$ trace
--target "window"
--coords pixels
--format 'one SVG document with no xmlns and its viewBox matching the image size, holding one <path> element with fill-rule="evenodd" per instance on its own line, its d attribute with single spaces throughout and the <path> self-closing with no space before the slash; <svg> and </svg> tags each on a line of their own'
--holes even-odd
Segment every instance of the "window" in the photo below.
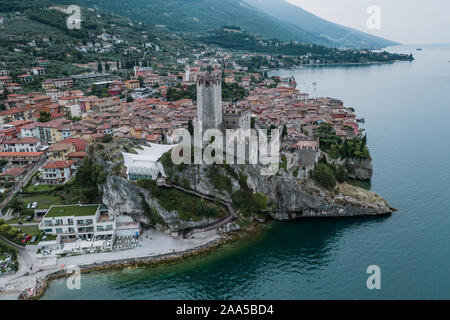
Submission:
<svg viewBox="0 0 450 320">
<path fill-rule="evenodd" d="M 56 228 L 56 233 L 62 233 L 62 228 Z"/>
</svg>

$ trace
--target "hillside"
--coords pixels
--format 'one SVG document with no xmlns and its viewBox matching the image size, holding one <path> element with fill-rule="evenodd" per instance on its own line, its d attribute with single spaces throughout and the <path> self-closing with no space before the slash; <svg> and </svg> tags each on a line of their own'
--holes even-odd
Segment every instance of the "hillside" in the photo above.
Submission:
<svg viewBox="0 0 450 320">
<path fill-rule="evenodd" d="M 272 17 L 278 19 L 302 29 L 320 39 L 326 38 L 332 46 L 341 47 L 364 48 L 379 48 L 397 44 L 398 43 L 368 34 L 354 29 L 330 22 L 287 2 L 286 0 L 245 0 L 246 3 L 262 11 Z"/>
<path fill-rule="evenodd" d="M 237 28 L 228 26 L 215 29 L 199 39 L 204 43 L 219 46 L 221 47 L 246 52 L 262 53 L 273 55 L 302 56 L 303 60 L 314 61 L 320 60 L 320 63 L 349 63 L 390 62 L 398 60 L 408 61 L 414 58 L 409 55 L 392 54 L 385 52 L 377 52 L 362 50 L 344 50 L 313 44 L 306 44 L 293 42 L 285 43 L 275 40 L 265 39 Z"/>
<path fill-rule="evenodd" d="M 152 26 L 138 23 L 101 10 L 81 8 L 82 20 L 82 29 L 69 30 L 66 25 L 67 14 L 57 9 L 49 9 L 54 5 L 54 1 L 12 1 L 0 0 L 0 14 L 3 18 L 3 22 L 0 26 L 0 55 L 3 66 L 12 71 L 13 80 L 18 81 L 16 77 L 25 72 L 21 69 L 35 66 L 35 60 L 46 60 L 51 61 L 44 76 L 35 77 L 35 81 L 24 85 L 25 92 L 40 89 L 40 82 L 46 78 L 67 76 L 90 71 L 89 69 L 78 67 L 90 63 L 96 66 L 99 61 L 110 61 L 115 62 L 122 67 L 120 71 L 124 77 L 131 72 L 130 68 L 138 62 L 148 65 L 162 64 L 163 68 L 173 68 L 173 56 L 179 54 L 188 55 L 198 45 L 190 41 L 184 40 L 171 33 L 156 29 Z"/>
<path fill-rule="evenodd" d="M 297 27 L 293 26 L 288 27 L 282 22 L 262 12 L 255 9 L 244 2 L 239 0 L 126 0 L 62 0 L 61 2 L 67 4 L 80 4 L 86 6 L 91 6 L 98 7 L 135 20 L 139 20 L 145 23 L 166 27 L 171 30 L 179 32 L 204 32 L 222 25 L 226 25 L 231 24 L 240 26 L 251 32 L 259 33 L 267 37 L 288 41 L 294 39 L 300 41 L 306 41 L 310 42 L 315 40 L 315 36 L 311 35 L 307 32 Z"/>
<path fill-rule="evenodd" d="M 61 0 L 60 2 L 66 4 L 78 4 L 106 9 L 123 16 L 149 24 L 163 26 L 171 30 L 181 32 L 206 32 L 223 25 L 237 25 L 249 32 L 258 34 L 266 38 L 275 38 L 285 42 L 293 40 L 306 43 L 312 43 L 334 47 L 340 47 L 349 46 L 359 48 L 364 47 L 377 48 L 393 44 L 393 42 L 367 35 L 361 32 L 334 24 L 319 18 L 297 7 L 291 5 L 281 0 L 223 0 L 74 0 Z"/>
</svg>

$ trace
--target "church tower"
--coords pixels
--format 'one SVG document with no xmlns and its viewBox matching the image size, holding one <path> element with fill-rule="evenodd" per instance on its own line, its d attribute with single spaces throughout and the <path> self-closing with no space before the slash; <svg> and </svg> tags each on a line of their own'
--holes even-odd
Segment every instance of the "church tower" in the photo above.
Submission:
<svg viewBox="0 0 450 320">
<path fill-rule="evenodd" d="M 209 71 L 204 73 L 199 74 L 197 78 L 197 119 L 201 124 L 203 133 L 208 129 L 219 128 L 222 123 L 222 99 L 221 76 L 221 72 Z"/>
</svg>

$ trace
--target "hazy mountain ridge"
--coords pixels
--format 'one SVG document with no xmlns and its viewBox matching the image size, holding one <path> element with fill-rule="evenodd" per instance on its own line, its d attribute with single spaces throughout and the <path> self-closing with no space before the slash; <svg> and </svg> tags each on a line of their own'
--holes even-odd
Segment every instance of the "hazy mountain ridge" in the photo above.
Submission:
<svg viewBox="0 0 450 320">
<path fill-rule="evenodd" d="M 209 31 L 223 25 L 237 25 L 249 32 L 258 34 L 266 38 L 274 38 L 284 41 L 294 40 L 299 42 L 312 43 L 334 47 L 373 48 L 379 48 L 395 44 L 394 42 L 380 38 L 324 20 L 296 6 L 290 4 L 283 0 L 60 0 L 61 4 L 78 4 L 89 7 L 95 6 L 132 19 L 141 21 L 147 24 L 162 25 L 173 31 L 201 33 Z"/>
<path fill-rule="evenodd" d="M 295 5 L 291 4 L 285 0 L 244 0 L 249 4 L 275 18 L 279 19 L 296 26 L 316 36 L 328 39 L 336 46 L 344 46 L 361 48 L 370 47 L 378 48 L 396 44 L 398 43 L 372 35 L 344 26 L 323 19 Z"/>
</svg>

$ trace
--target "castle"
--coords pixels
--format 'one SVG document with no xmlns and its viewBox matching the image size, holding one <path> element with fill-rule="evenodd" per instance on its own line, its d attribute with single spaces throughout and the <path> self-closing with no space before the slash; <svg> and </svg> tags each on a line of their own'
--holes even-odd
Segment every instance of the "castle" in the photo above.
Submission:
<svg viewBox="0 0 450 320">
<path fill-rule="evenodd" d="M 251 112 L 249 107 L 235 106 L 227 105 L 224 109 L 222 101 L 222 86 L 221 71 L 206 71 L 208 72 L 199 73 L 197 77 L 197 120 L 200 123 L 203 133 L 209 129 L 220 129 L 224 131 L 226 129 L 235 129 L 239 128 L 246 129 L 250 129 L 250 120 Z"/>
</svg>

